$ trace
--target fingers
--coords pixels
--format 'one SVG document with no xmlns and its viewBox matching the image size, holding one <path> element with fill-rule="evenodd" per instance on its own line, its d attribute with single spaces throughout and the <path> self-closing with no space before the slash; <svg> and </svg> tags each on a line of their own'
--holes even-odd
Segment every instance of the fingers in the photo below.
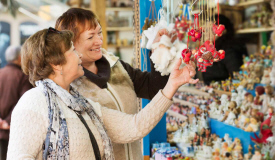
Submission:
<svg viewBox="0 0 275 160">
<path fill-rule="evenodd" d="M 196 84 L 199 80 L 200 79 L 193 80 L 195 79 L 190 79 L 188 83 L 192 84 Z"/>
<path fill-rule="evenodd" d="M 168 36 L 169 33 L 167 29 L 164 28 L 159 30 L 157 35 L 159 36 L 166 35 Z"/>
<path fill-rule="evenodd" d="M 196 64 L 192 61 L 190 61 L 190 65 L 191 65 L 195 68 L 196 68 Z"/>
<path fill-rule="evenodd" d="M 177 35 L 176 30 L 173 30 L 170 35 L 171 41 L 173 44 L 174 42 L 177 38 Z"/>
<path fill-rule="evenodd" d="M 189 64 L 187 65 L 186 66 L 189 71 L 190 77 L 194 77 L 196 73 L 196 71 L 194 67 L 192 66 L 194 65 Z"/>
<path fill-rule="evenodd" d="M 178 70 L 182 63 L 182 59 L 180 58 L 179 58 L 174 67 L 174 70 Z"/>
</svg>

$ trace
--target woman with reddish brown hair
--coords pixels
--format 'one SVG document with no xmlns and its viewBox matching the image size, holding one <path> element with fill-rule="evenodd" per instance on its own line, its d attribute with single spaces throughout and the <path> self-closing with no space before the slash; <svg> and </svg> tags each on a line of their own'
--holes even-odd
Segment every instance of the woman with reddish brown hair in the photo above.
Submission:
<svg viewBox="0 0 275 160">
<path fill-rule="evenodd" d="M 103 38 L 102 33 L 102 29 L 99 20 L 95 14 L 91 11 L 78 8 L 71 8 L 60 16 L 56 22 L 55 28 L 59 30 L 69 30 L 75 33 L 75 37 L 73 40 L 75 49 L 83 55 L 82 60 L 82 64 L 84 71 L 84 75 L 73 83 L 74 87 L 84 96 L 93 100 L 99 103 L 103 106 L 130 114 L 134 114 L 138 112 L 138 103 L 137 98 L 141 98 L 152 99 L 157 94 L 158 90 L 163 88 L 167 82 L 169 76 L 161 76 L 160 73 L 155 71 L 153 65 L 151 65 L 151 72 L 143 72 L 140 70 L 132 67 L 104 49 L 102 47 Z M 136 141 L 126 144 L 121 144 L 113 143 L 115 158 L 121 160 L 137 159 L 138 160 L 143 159 L 141 149 L 140 141 Z M 195 74 L 194 64 L 190 64 L 186 66 L 190 71 L 190 76 L 194 76 Z M 160 30 L 155 39 L 155 42 L 159 41 L 161 35 L 167 34 L 167 30 Z"/>
<path fill-rule="evenodd" d="M 150 103 L 138 113 L 134 114 L 128 114 L 115 110 L 107 108 L 89 99 L 82 96 L 71 84 L 75 80 L 84 75 L 81 58 L 82 54 L 76 51 L 72 42 L 73 34 L 71 31 L 59 31 L 52 28 L 39 31 L 26 40 L 22 48 L 22 68 L 25 74 L 29 75 L 31 83 L 36 85 L 36 87 L 26 92 L 20 99 L 12 113 L 10 132 L 10 139 L 8 149 L 7 160 L 66 160 L 109 160 L 120 159 L 114 157 L 113 143 L 128 143 L 136 141 L 147 135 L 161 119 L 164 114 L 170 107 L 172 103 L 172 97 L 180 86 L 187 83 L 195 83 L 198 81 L 191 78 L 188 67 L 179 68 L 182 60 L 178 60 L 169 77 L 168 81 L 163 90 L 159 90 Z"/>
</svg>

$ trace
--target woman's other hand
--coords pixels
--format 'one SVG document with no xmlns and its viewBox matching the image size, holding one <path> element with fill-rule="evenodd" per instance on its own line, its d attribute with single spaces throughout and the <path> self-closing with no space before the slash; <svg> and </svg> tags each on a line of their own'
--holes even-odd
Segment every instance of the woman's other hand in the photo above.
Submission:
<svg viewBox="0 0 275 160">
<path fill-rule="evenodd" d="M 195 80 L 191 77 L 195 76 L 196 72 L 195 70 L 195 66 L 194 62 L 192 62 L 181 69 L 179 69 L 180 65 L 181 65 L 182 61 L 180 58 L 175 65 L 175 66 L 169 77 L 168 81 L 162 92 L 167 98 L 172 99 L 173 95 L 174 95 L 178 88 L 184 84 L 189 83 L 194 84 L 198 82 L 200 80 L 198 79 Z"/>
<path fill-rule="evenodd" d="M 157 34 L 153 42 L 154 43 L 155 43 L 159 42 L 162 36 L 165 35 L 171 38 L 171 42 L 173 43 L 177 38 L 177 35 L 175 30 L 173 30 L 173 31 L 169 33 L 167 29 L 160 29 Z"/>
</svg>

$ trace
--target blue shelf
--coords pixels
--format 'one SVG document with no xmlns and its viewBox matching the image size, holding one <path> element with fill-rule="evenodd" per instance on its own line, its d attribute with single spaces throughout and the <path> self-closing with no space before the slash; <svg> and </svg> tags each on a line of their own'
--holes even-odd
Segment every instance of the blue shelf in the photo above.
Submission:
<svg viewBox="0 0 275 160">
<path fill-rule="evenodd" d="M 248 153 L 248 148 L 250 144 L 253 148 L 255 144 L 254 141 L 253 143 L 250 137 L 253 136 L 251 137 L 255 138 L 254 133 L 255 132 L 246 132 L 243 130 L 239 128 L 229 125 L 226 124 L 222 122 L 218 121 L 214 119 L 210 119 L 210 123 L 211 133 L 215 133 L 216 134 L 221 138 L 223 138 L 226 133 L 230 135 L 228 136 L 233 139 L 232 140 L 233 142 L 236 137 L 240 139 L 242 144 L 244 154 Z M 259 135 L 259 132 L 256 132 L 257 135 Z"/>
</svg>

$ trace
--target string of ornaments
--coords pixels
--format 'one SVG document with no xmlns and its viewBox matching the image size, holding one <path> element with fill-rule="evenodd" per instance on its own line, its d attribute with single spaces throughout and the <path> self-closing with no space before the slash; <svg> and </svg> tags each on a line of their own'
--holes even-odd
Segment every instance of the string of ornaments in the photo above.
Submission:
<svg viewBox="0 0 275 160">
<path fill-rule="evenodd" d="M 203 2 L 202 5 L 202 9 L 200 13 L 193 14 L 194 16 L 194 21 L 195 22 L 191 23 L 189 21 L 190 27 L 187 33 L 188 35 L 187 48 L 182 51 L 182 56 L 184 63 L 189 64 L 191 60 L 192 61 L 196 62 L 198 69 L 198 71 L 205 72 L 206 72 L 207 67 L 212 66 L 213 62 L 217 62 L 225 58 L 225 52 L 226 51 L 222 50 L 217 51 L 215 47 L 215 36 L 222 36 L 222 34 L 225 28 L 225 26 L 221 24 L 219 24 L 219 17 L 216 25 L 214 20 L 214 22 L 210 21 L 215 18 L 214 14 L 212 14 L 212 9 L 209 4 L 209 0 L 206 0 L 206 6 Z M 199 41 L 199 45 L 198 49 L 194 49 L 192 50 L 188 48 L 189 38 L 190 37 L 193 42 L 195 42 Z M 203 8 L 207 7 L 206 10 L 206 15 L 202 17 L 201 21 L 204 22 L 204 26 L 200 26 L 200 21 L 199 16 L 204 12 Z M 176 18 L 176 22 L 175 26 L 176 30 L 182 29 L 179 24 L 179 18 Z M 183 17 L 181 19 L 181 23 L 189 23 L 184 21 L 188 20 L 183 16 L 185 15 L 178 14 Z M 219 16 L 219 0 L 217 3 L 217 8 L 218 18 Z M 179 40 L 181 40 L 182 35 L 178 35 Z M 191 5 L 193 6 L 196 2 L 197 0 Z M 199 0 L 199 4 L 201 4 L 201 0 Z M 186 32 L 186 30 L 182 30 L 182 32 Z"/>
<path fill-rule="evenodd" d="M 217 10 L 219 16 L 219 1 L 216 5 L 212 5 L 213 1 L 205 0 L 196 0 L 190 4 L 179 2 L 176 9 L 179 8 L 179 15 L 174 19 L 174 9 L 169 7 L 173 6 L 172 1 L 167 0 L 166 5 L 162 0 L 162 6 L 165 6 L 159 9 L 158 13 L 156 13 L 155 4 L 155 0 L 151 0 L 151 5 L 149 13 L 149 17 L 145 19 L 142 29 L 141 49 L 144 60 L 144 62 L 147 62 L 147 56 L 143 55 L 146 53 L 146 49 L 154 50 L 150 58 L 154 65 L 155 70 L 160 72 L 163 75 L 169 75 L 171 72 L 178 58 L 182 58 L 183 62 L 180 68 L 191 61 L 195 62 L 199 70 L 197 71 L 206 72 L 207 67 L 212 66 L 214 61 L 215 62 L 222 60 L 225 56 L 225 52 L 222 50 L 217 51 L 215 47 L 215 36 L 222 36 L 225 26 L 219 23 L 219 18 L 216 25 L 215 22 L 214 10 Z M 160 29 L 166 29 L 169 33 L 169 35 L 162 35 L 159 42 L 153 42 Z M 198 43 L 198 47 L 194 49 L 189 48 L 189 40 L 193 42 Z M 197 7 L 200 11 L 194 14 L 192 10 L 194 3 L 198 3 Z M 173 38 L 175 34 L 178 40 L 174 41 Z M 187 43 L 184 42 L 187 35 Z M 192 16 L 194 17 L 192 22 Z"/>
</svg>

